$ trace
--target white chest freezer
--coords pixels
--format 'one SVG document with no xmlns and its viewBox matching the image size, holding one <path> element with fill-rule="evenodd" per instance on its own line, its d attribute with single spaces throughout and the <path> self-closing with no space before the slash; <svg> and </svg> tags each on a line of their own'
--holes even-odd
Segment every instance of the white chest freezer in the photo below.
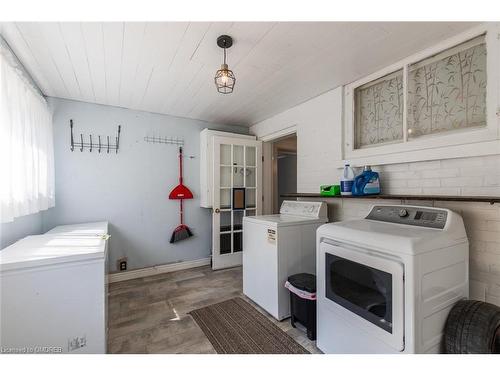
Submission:
<svg viewBox="0 0 500 375">
<path fill-rule="evenodd" d="M 328 221 L 326 202 L 284 201 L 280 209 L 280 215 L 248 216 L 243 218 L 243 293 L 280 321 L 290 316 L 289 291 L 283 286 L 290 275 L 303 272 L 315 274 L 316 251 L 315 242 L 317 228 Z"/>
<path fill-rule="evenodd" d="M 43 235 L 29 236 L 0 251 L 0 347 L 3 353 L 106 353 L 106 271 L 108 222 L 99 222 L 57 227 Z"/>
</svg>

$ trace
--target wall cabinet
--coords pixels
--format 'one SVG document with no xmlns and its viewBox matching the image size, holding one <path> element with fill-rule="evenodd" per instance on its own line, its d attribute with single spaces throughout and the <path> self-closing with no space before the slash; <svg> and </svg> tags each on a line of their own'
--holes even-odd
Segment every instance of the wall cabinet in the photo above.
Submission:
<svg viewBox="0 0 500 375">
<path fill-rule="evenodd" d="M 241 139 L 254 140 L 257 138 L 253 135 L 247 135 L 213 130 L 206 128 L 200 134 L 200 206 L 206 208 L 212 208 L 213 202 L 213 185 L 214 163 L 214 149 L 213 145 L 214 137 L 218 136 L 221 137 L 228 137 L 236 139 Z"/>
</svg>

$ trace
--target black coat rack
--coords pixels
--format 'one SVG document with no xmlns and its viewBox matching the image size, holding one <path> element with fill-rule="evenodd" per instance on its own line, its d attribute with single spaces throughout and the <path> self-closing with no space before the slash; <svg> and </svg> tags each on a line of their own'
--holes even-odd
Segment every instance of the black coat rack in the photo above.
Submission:
<svg viewBox="0 0 500 375">
<path fill-rule="evenodd" d="M 80 134 L 80 142 L 75 142 L 73 134 L 73 120 L 70 118 L 71 139 L 70 150 L 74 151 L 75 147 L 79 148 L 82 153 L 84 148 L 88 148 L 91 153 L 93 149 L 97 149 L 100 154 L 102 150 L 106 150 L 107 153 L 114 149 L 117 154 L 119 147 L 120 136 L 121 130 L 121 125 L 118 125 L 117 135 L 115 138 L 115 143 L 110 143 L 110 137 L 106 135 L 106 143 L 102 143 L 100 134 L 98 137 L 98 142 L 96 143 L 93 142 L 92 134 L 89 135 L 89 142 L 84 142 L 83 138 L 83 134 Z"/>
</svg>

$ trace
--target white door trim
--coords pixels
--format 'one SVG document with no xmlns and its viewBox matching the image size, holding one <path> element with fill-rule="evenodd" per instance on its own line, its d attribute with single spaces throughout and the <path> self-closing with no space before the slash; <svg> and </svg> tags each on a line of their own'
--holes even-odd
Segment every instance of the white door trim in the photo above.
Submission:
<svg viewBox="0 0 500 375">
<path fill-rule="evenodd" d="M 299 124 L 293 124 L 293 125 L 283 128 L 271 133 L 270 133 L 257 138 L 260 140 L 266 142 L 273 141 L 277 139 L 285 137 L 292 134 L 297 133 L 298 125 Z"/>
</svg>

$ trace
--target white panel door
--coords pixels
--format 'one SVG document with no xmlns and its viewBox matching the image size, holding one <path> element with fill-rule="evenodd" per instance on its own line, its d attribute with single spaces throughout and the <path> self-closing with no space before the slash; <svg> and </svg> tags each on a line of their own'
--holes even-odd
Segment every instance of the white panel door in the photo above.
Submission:
<svg viewBox="0 0 500 375">
<path fill-rule="evenodd" d="M 213 153 L 214 157 L 213 164 L 213 218 L 212 241 L 212 269 L 219 269 L 242 265 L 243 233 L 243 217 L 260 215 L 262 208 L 261 174 L 262 158 L 262 142 L 259 141 L 226 137 L 213 137 Z M 238 207 L 234 199 L 235 190 L 243 191 L 244 197 L 244 207 Z"/>
</svg>

